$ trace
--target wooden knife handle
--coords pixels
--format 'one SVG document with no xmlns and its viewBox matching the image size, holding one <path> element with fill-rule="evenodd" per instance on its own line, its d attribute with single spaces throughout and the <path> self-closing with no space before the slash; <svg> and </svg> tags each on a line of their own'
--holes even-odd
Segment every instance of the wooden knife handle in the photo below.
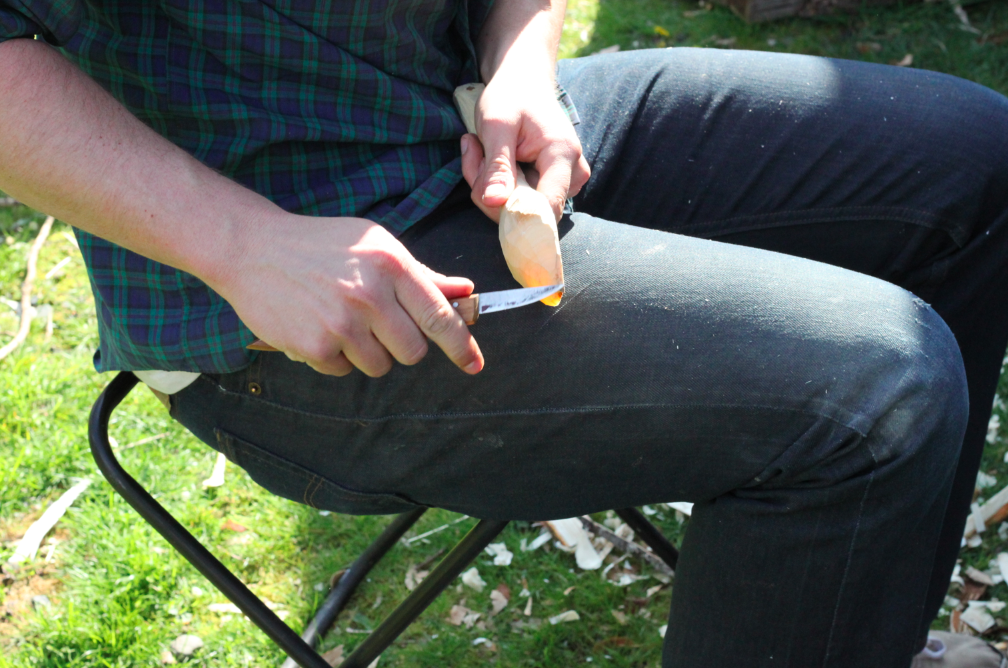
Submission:
<svg viewBox="0 0 1008 668">
<path fill-rule="evenodd" d="M 450 304 L 459 314 L 463 318 L 467 325 L 475 325 L 479 317 L 479 294 L 475 293 L 467 297 L 450 300 Z M 258 339 L 247 346 L 247 349 L 268 352 L 273 352 L 279 350 L 261 340 Z"/>
</svg>

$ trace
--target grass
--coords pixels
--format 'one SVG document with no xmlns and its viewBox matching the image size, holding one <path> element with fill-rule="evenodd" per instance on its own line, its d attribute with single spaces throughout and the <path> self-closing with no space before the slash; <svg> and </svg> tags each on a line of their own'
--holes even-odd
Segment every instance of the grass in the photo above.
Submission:
<svg viewBox="0 0 1008 668">
<path fill-rule="evenodd" d="M 91 403 L 107 380 L 94 373 L 90 358 L 96 343 L 95 315 L 87 277 L 66 226 L 57 224 L 39 262 L 38 303 L 54 307 L 54 333 L 49 341 L 38 320 L 26 345 L 0 364 L 0 563 L 32 520 L 79 477 L 94 481 L 49 537 L 40 554 L 0 587 L 0 667 L 124 667 L 156 665 L 171 640 L 184 632 L 199 635 L 207 645 L 190 663 L 206 666 L 277 666 L 283 655 L 243 617 L 210 612 L 208 604 L 225 601 L 112 491 L 94 468 L 87 446 L 85 419 Z M 669 586 L 647 599 L 653 579 L 618 588 L 602 581 L 597 573 L 578 571 L 571 556 L 549 547 L 526 553 L 518 549 L 519 541 L 537 536 L 538 528 L 514 523 L 501 538 L 516 555 L 510 567 L 496 567 L 483 557 L 476 564 L 489 587 L 481 593 L 452 587 L 383 656 L 381 666 L 565 666 L 592 661 L 613 666 L 657 666 L 660 658 L 660 636 L 671 594 Z M 205 491 L 200 483 L 211 471 L 215 454 L 179 428 L 150 394 L 137 389 L 118 412 L 113 429 L 124 465 L 258 594 L 274 603 L 297 631 L 308 621 L 332 573 L 346 566 L 388 520 L 327 515 L 264 493 L 241 471 L 229 465 L 225 487 Z M 561 52 L 567 58 L 618 44 L 623 49 L 669 46 L 711 46 L 786 51 L 882 62 L 897 61 L 912 52 L 915 66 L 949 72 L 1008 93 L 1008 3 L 980 2 L 967 7 L 978 34 L 964 31 L 946 3 L 896 5 L 845 16 L 746 25 L 724 8 L 670 0 L 575 0 L 569 8 Z M 323 646 L 353 648 L 363 636 L 346 629 L 369 629 L 404 597 L 406 569 L 456 542 L 474 522 L 466 520 L 407 548 L 400 545 L 379 565 Z M 26 253 L 44 217 L 24 207 L 0 208 L 0 296 L 18 300 Z M 985 452 L 983 470 L 999 479 L 995 490 L 1008 484 L 1007 441 L 997 436 Z M 979 548 L 963 550 L 963 564 L 984 568 L 1008 543 L 991 530 Z M 483 628 L 454 627 L 445 621 L 450 607 L 464 599 L 466 606 L 482 614 Z M 516 596 L 500 615 L 489 618 L 491 589 L 505 583 Z M 0 342 L 6 342 L 18 326 L 11 310 L 0 304 Z M 411 535 L 455 520 L 448 512 L 430 511 Z M 654 519 L 676 541 L 684 527 L 666 510 Z M 543 620 L 567 609 L 577 609 L 581 622 L 552 626 Z M 534 599 L 531 618 L 521 614 L 523 581 Z M 29 599 L 45 593 L 53 604 L 34 612 Z M 73 258 L 61 273 L 44 278 L 66 256 Z M 227 519 L 248 528 L 241 533 L 221 527 Z M 999 584 L 989 593 L 1006 600 L 1008 586 Z M 477 637 L 487 637 L 495 647 L 471 644 Z M 1002 378 L 999 396 L 1008 396 L 1008 376 Z M 1007 426 L 1008 414 L 1000 403 L 996 413 Z M 628 614 L 625 626 L 612 612 Z"/>
</svg>

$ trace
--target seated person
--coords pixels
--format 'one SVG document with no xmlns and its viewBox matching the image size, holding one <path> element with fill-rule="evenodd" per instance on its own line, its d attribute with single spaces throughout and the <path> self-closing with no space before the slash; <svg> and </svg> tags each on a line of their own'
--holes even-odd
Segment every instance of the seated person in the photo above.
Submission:
<svg viewBox="0 0 1008 668">
<path fill-rule="evenodd" d="M 321 508 L 353 513 L 393 513 L 424 504 L 487 518 L 540 520 L 678 499 L 697 504 L 682 547 L 664 649 L 664 666 L 907 666 L 924 645 L 956 560 L 1008 334 L 1008 99 L 978 85 L 928 72 L 793 55 L 690 49 L 639 51 L 555 62 L 565 4 L 532 0 L 323 3 L 167 3 L 0 0 L 0 189 L 75 226 L 94 290 L 101 337 L 96 369 L 189 372 L 150 382 L 170 394 L 172 416 L 278 494 Z M 567 291 L 559 308 L 535 305 L 485 317 L 470 331 L 448 301 L 472 292 L 514 287 L 491 220 L 512 191 L 519 162 L 532 164 L 560 222 Z M 488 85 L 476 111 L 478 135 L 467 134 L 450 100 L 455 86 L 480 79 Z M 255 353 L 245 347 L 258 337 L 288 354 Z"/>
</svg>

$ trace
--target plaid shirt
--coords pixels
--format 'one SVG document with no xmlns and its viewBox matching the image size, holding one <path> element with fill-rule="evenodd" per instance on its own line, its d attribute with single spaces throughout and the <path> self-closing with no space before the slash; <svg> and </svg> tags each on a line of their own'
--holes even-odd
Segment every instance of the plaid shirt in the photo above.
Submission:
<svg viewBox="0 0 1008 668">
<path fill-rule="evenodd" d="M 479 80 L 473 43 L 493 0 L 142 0 L 0 0 L 0 40 L 38 35 L 60 49 L 147 125 L 209 166 L 265 196 L 288 211 L 311 216 L 366 216 L 398 234 L 432 211 L 461 180 L 458 139 L 465 130 L 453 107 L 451 95 L 457 85 Z M 98 371 L 152 369 L 225 373 L 243 368 L 253 357 L 244 347 L 255 338 L 227 302 L 195 277 L 77 230 L 95 297 L 101 340 L 94 362 Z"/>
</svg>

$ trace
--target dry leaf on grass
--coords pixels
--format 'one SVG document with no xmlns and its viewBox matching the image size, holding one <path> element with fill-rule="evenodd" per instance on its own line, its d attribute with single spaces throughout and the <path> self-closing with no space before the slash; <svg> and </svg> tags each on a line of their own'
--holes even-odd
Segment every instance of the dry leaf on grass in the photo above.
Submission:
<svg viewBox="0 0 1008 668">
<path fill-rule="evenodd" d="M 890 65 L 894 65 L 900 67 L 909 67 L 913 65 L 914 59 L 913 54 L 907 53 L 903 58 L 898 61 L 891 61 Z"/>
<path fill-rule="evenodd" d="M 344 645 L 340 645 L 320 655 L 331 666 L 336 667 L 341 665 L 344 660 Z"/>
<path fill-rule="evenodd" d="M 616 620 L 618 624 L 623 625 L 627 625 L 627 616 L 624 612 L 617 610 L 611 610 L 611 614 Z"/>
<path fill-rule="evenodd" d="M 226 519 L 221 525 L 221 529 L 224 530 L 240 533 L 247 531 L 247 527 L 244 526 L 230 519 Z"/>
</svg>

